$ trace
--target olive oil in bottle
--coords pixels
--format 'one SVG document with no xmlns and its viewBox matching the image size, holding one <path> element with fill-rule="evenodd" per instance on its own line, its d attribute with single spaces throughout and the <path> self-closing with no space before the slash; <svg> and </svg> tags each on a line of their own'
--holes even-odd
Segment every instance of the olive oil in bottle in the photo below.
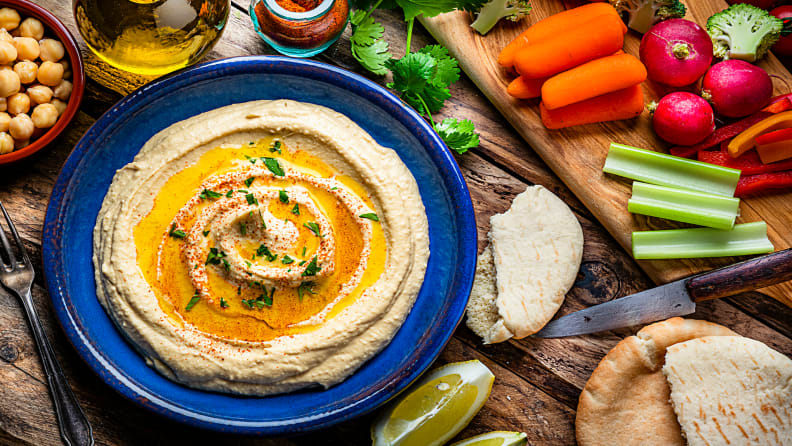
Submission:
<svg viewBox="0 0 792 446">
<path fill-rule="evenodd" d="M 100 59 L 120 69 L 143 75 L 162 75 L 190 65 L 197 62 L 210 50 L 221 35 L 229 14 L 229 0 L 73 0 L 75 19 L 80 33 L 89 47 Z"/>
</svg>

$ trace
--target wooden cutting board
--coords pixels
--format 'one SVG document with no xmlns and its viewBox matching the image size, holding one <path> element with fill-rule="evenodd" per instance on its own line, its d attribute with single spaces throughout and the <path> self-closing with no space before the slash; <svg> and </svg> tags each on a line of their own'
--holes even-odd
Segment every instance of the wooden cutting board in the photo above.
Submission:
<svg viewBox="0 0 792 446">
<path fill-rule="evenodd" d="M 669 145 L 657 139 L 652 131 L 648 112 L 634 120 L 573 127 L 560 130 L 546 130 L 542 124 L 539 114 L 538 100 L 517 100 L 506 94 L 506 87 L 514 77 L 496 63 L 500 50 L 527 27 L 553 14 L 580 4 L 574 1 L 546 0 L 531 0 L 533 8 L 530 16 L 515 24 L 503 21 L 484 37 L 468 27 L 471 21 L 469 13 L 454 12 L 421 21 L 437 40 L 448 48 L 459 61 L 461 67 L 520 134 L 599 220 L 623 247 L 630 252 L 631 231 L 679 227 L 667 221 L 630 214 L 627 210 L 627 201 L 631 193 L 630 182 L 601 173 L 610 141 L 666 152 Z M 738 222 L 767 221 L 769 238 L 778 250 L 792 247 L 792 192 L 743 199 Z M 741 258 L 718 258 L 652 261 L 639 261 L 640 265 L 656 283 L 663 283 L 701 271 L 733 263 Z M 688 12 L 685 18 L 694 21 L 703 26 L 710 15 L 728 7 L 724 0 L 687 0 Z M 767 288 L 761 291 L 792 307 L 792 282 Z M 770 73 L 792 80 L 792 76 L 776 58 L 770 54 L 760 65 Z M 637 56 L 641 35 L 631 30 L 625 37 L 625 51 Z M 660 92 L 647 82 L 643 84 L 646 102 L 657 99 Z M 779 94 L 785 88 L 781 82 L 774 82 Z"/>
</svg>

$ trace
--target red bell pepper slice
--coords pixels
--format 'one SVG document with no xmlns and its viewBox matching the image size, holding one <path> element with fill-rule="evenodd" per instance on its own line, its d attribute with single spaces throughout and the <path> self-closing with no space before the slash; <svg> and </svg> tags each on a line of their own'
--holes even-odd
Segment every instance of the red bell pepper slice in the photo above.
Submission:
<svg viewBox="0 0 792 446">
<path fill-rule="evenodd" d="M 742 155 L 737 158 L 733 158 L 727 153 L 723 151 L 702 151 L 698 153 L 698 160 L 712 164 L 741 170 L 742 176 L 748 176 L 766 173 L 792 170 L 792 160 L 787 160 L 769 164 L 763 164 L 760 159 L 756 151 L 752 150 Z"/>
<path fill-rule="evenodd" d="M 735 197 L 743 197 L 761 192 L 783 189 L 792 187 L 792 171 L 784 171 L 780 172 L 763 173 L 755 175 L 750 175 L 740 178 L 735 191 Z"/>
</svg>

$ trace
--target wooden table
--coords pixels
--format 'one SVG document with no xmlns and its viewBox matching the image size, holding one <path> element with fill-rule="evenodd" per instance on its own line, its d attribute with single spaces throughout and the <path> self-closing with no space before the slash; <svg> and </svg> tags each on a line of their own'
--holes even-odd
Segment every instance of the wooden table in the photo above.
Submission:
<svg viewBox="0 0 792 446">
<path fill-rule="evenodd" d="M 115 71 L 95 59 L 84 46 L 88 79 L 82 110 L 68 131 L 47 150 L 26 161 L 1 169 L 0 199 L 7 205 L 38 267 L 33 295 L 50 338 L 68 377 L 93 426 L 97 444 L 168 444 L 367 445 L 372 414 L 321 432 L 285 439 L 259 439 L 215 434 L 176 424 L 143 410 L 106 387 L 81 360 L 66 340 L 53 315 L 40 269 L 41 228 L 49 196 L 58 172 L 77 140 L 98 117 L 125 94 L 148 80 Z M 468 79 L 464 78 L 452 88 L 453 96 L 439 117 L 471 118 L 482 135 L 481 147 L 457 158 L 471 191 L 479 228 L 479 249 L 484 248 L 490 215 L 507 210 L 514 196 L 531 184 L 542 184 L 560 196 L 573 208 L 585 231 L 584 261 L 577 282 L 558 314 L 563 314 L 647 288 L 653 285 L 628 255 L 509 126 Z M 527 431 L 531 444 L 554 445 L 574 444 L 574 421 L 578 395 L 593 369 L 610 348 L 637 329 L 625 329 L 596 335 L 554 340 L 516 340 L 485 347 L 463 323 L 456 331 L 437 363 L 474 359 L 482 360 L 497 376 L 487 404 L 457 439 L 493 430 Z M 60 445 L 59 435 L 42 368 L 21 308 L 15 298 L 0 292 L 0 422 L 0 444 Z M 692 317 L 718 322 L 792 357 L 792 310 L 757 292 L 736 297 L 703 303 Z M 255 33 L 246 12 L 248 4 L 235 0 L 226 32 L 208 58 L 274 53 Z M 384 22 L 394 54 L 403 54 L 406 29 L 399 13 L 378 10 L 374 16 Z M 348 30 L 340 42 L 317 59 L 364 74 L 349 54 Z M 37 0 L 66 23 L 80 42 L 68 0 Z M 426 32 L 417 25 L 412 45 L 415 49 L 431 41 Z"/>
</svg>

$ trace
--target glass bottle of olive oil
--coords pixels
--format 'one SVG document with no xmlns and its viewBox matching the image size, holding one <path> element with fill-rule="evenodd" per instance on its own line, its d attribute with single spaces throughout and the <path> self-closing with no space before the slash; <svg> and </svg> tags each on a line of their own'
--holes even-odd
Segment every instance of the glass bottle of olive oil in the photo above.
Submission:
<svg viewBox="0 0 792 446">
<path fill-rule="evenodd" d="M 159 75 L 171 72 L 197 62 L 209 51 L 221 35 L 229 14 L 229 0 L 73 0 L 74 14 L 79 31 L 90 49 L 101 59 L 118 68 L 138 74 Z"/>
</svg>

